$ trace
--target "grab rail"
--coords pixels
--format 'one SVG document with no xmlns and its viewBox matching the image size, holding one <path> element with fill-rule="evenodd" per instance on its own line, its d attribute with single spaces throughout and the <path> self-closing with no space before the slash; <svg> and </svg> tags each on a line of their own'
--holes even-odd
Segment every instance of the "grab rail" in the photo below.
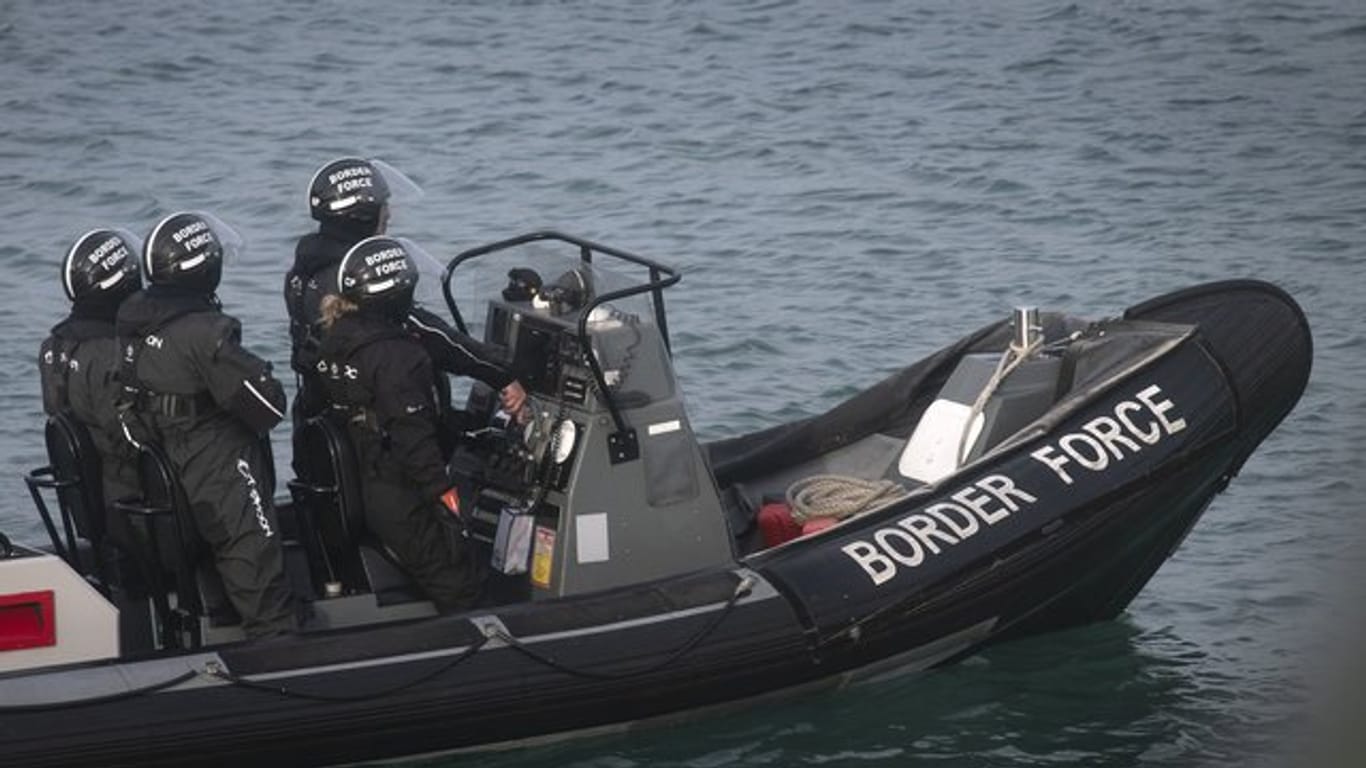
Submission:
<svg viewBox="0 0 1366 768">
<path fill-rule="evenodd" d="M 529 233 L 466 250 L 454 256 L 442 273 L 442 294 L 459 331 L 469 334 L 451 290 L 452 275 L 459 265 L 472 259 L 538 241 L 557 241 L 577 246 L 582 263 L 591 264 L 595 254 L 612 257 L 648 269 L 650 277 L 648 282 L 595 296 L 578 310 L 577 321 L 579 344 L 618 432 L 624 435 L 630 431 L 609 389 L 600 363 L 587 336 L 588 318 L 593 310 L 605 303 L 647 293 L 651 294 L 653 312 L 667 352 L 672 355 L 662 291 L 680 281 L 681 275 L 675 269 L 638 255 L 554 230 L 544 230 Z"/>
</svg>

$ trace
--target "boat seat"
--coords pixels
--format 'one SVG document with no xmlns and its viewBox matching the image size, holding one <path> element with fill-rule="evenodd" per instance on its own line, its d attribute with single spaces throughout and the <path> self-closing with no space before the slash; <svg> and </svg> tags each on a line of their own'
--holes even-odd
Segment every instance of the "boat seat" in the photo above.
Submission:
<svg viewBox="0 0 1366 768">
<path fill-rule="evenodd" d="M 315 585 L 338 584 L 344 593 L 370 591 L 357 546 L 360 533 L 364 528 L 363 505 L 354 450 L 344 428 L 322 417 L 317 417 L 305 422 L 297 445 L 303 447 L 303 456 L 295 460 L 302 474 L 288 484 L 299 522 L 299 537 L 309 555 Z"/>
<path fill-rule="evenodd" d="M 162 645 L 173 648 L 196 648 L 203 645 L 205 628 L 240 624 L 240 619 L 228 600 L 206 544 L 197 531 L 186 496 L 173 464 L 162 447 L 147 440 L 139 446 L 138 471 L 141 497 L 116 501 L 113 509 L 127 517 L 134 534 L 134 554 L 141 567 L 160 626 Z M 176 604 L 171 604 L 172 593 Z"/>
<path fill-rule="evenodd" d="M 327 595 L 326 585 L 337 585 L 342 594 L 373 592 L 379 605 L 422 599 L 393 555 L 367 530 L 358 459 L 350 437 L 344 426 L 324 416 L 307 420 L 301 432 L 302 461 L 296 462 L 303 474 L 288 484 L 299 519 L 300 537 L 309 553 L 314 582 Z"/>
<path fill-rule="evenodd" d="M 75 570 L 90 580 L 108 596 L 105 543 L 107 532 L 106 506 L 103 494 L 101 459 L 85 425 L 64 411 L 49 416 L 45 428 L 45 440 L 50 464 L 28 472 L 25 481 L 53 545 L 53 551 Z M 61 531 L 43 499 L 42 489 L 54 491 L 60 517 Z"/>
<path fill-rule="evenodd" d="M 899 482 L 936 483 L 985 454 L 1045 413 L 1059 397 L 1063 363 L 1057 356 L 1035 355 L 1000 380 L 979 410 L 973 410 L 977 400 L 996 375 L 1001 356 L 994 353 L 978 353 L 964 356 L 922 416 L 893 466 L 887 471 L 885 478 Z"/>
</svg>

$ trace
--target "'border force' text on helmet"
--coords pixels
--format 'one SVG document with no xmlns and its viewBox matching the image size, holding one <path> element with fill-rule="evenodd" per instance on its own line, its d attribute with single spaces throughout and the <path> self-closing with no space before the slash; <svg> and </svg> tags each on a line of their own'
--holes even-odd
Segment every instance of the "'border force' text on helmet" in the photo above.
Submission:
<svg viewBox="0 0 1366 768">
<path fill-rule="evenodd" d="M 62 272 L 63 287 L 68 298 L 75 304 L 89 305 L 116 306 L 124 298 L 142 288 L 136 255 L 140 248 L 140 242 L 130 233 L 122 230 L 96 229 L 83 234 L 69 249 L 63 261 Z"/>
<path fill-rule="evenodd" d="M 314 175 L 308 188 L 308 202 L 312 218 L 321 222 L 353 222 L 369 225 L 365 228 L 376 234 L 380 234 L 380 226 L 391 199 L 405 203 L 423 198 L 423 191 L 416 183 L 390 164 L 375 158 L 344 157 L 325 164 Z"/>
<path fill-rule="evenodd" d="M 341 261 L 337 274 L 337 289 L 342 296 L 366 311 L 393 316 L 398 316 L 408 312 L 413 303 L 413 296 L 419 277 L 416 263 L 409 251 L 412 247 L 407 241 L 383 236 L 374 236 L 361 241 L 351 248 Z"/>
<path fill-rule="evenodd" d="M 165 217 L 154 227 L 143 247 L 143 268 L 149 284 L 170 286 L 208 293 L 215 291 L 219 283 L 223 261 L 241 244 L 241 238 L 234 230 L 212 215 L 201 212 L 178 212 Z"/>
<path fill-rule="evenodd" d="M 379 221 L 383 207 L 388 203 L 390 195 L 389 187 L 384 177 L 369 160 L 353 157 L 346 157 L 327 163 L 316 172 L 309 186 L 309 204 L 312 217 L 320 221 L 331 219 L 351 219 L 368 222 Z"/>
</svg>

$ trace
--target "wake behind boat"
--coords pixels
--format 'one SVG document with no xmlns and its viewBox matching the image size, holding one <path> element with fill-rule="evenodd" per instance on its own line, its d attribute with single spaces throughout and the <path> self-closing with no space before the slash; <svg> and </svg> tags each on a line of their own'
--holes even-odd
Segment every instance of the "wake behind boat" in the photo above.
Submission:
<svg viewBox="0 0 1366 768">
<path fill-rule="evenodd" d="M 330 764 L 436 753 L 569 735 L 943 664 L 1002 639 L 1115 617 L 1129 603 L 1304 391 L 1313 352 L 1307 324 L 1296 302 L 1274 286 L 1250 280 L 1202 285 L 1137 304 L 1118 317 L 1094 322 L 1024 309 L 908 366 L 824 414 L 706 445 L 695 439 L 671 365 L 664 291 L 680 278 L 666 265 L 561 233 L 538 232 L 465 251 L 446 267 L 443 294 L 454 321 L 466 330 L 452 284 L 486 260 L 561 269 L 560 277 L 535 292 L 508 291 L 485 301 L 484 338 L 505 348 L 531 394 L 534 416 L 524 428 L 496 416 L 494 394 L 476 384 L 467 401 L 480 424 L 450 459 L 476 543 L 491 564 L 488 607 L 439 617 L 363 527 L 353 458 L 344 433 L 321 421 L 309 425 L 311 467 L 278 510 L 295 593 L 310 596 L 311 616 L 298 636 L 250 644 L 219 610 L 169 477 L 154 455 L 144 456 L 144 498 L 119 502 L 147 533 L 139 552 L 111 559 L 90 510 L 103 503 L 77 428 L 58 419 L 47 428 L 52 465 L 30 476 L 36 499 L 49 487 L 59 500 L 48 520 L 52 554 L 23 546 L 0 558 L 0 681 L 0 738 L 9 765 Z"/>
</svg>

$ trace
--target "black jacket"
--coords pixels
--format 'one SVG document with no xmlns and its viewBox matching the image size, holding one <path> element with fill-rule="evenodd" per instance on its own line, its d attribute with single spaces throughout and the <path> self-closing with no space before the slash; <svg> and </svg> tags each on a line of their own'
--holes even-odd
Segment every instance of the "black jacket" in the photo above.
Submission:
<svg viewBox="0 0 1366 768">
<path fill-rule="evenodd" d="M 128 298 L 119 309 L 116 328 L 121 348 L 119 379 L 125 385 L 124 405 L 137 440 L 152 439 L 163 447 L 177 472 L 197 534 L 213 550 L 215 567 L 249 637 L 291 630 L 296 623 L 285 578 L 280 530 L 273 508 L 274 471 L 265 435 L 284 417 L 285 399 L 281 384 L 272 377 L 270 364 L 241 348 L 239 322 L 222 313 L 215 299 L 154 286 Z"/>
<path fill-rule="evenodd" d="M 50 415 L 65 410 L 88 429 L 93 445 L 100 454 L 104 497 L 107 504 L 138 493 L 135 450 L 123 436 L 116 409 L 120 388 L 114 376 L 118 357 L 113 312 L 101 316 L 74 308 L 71 315 L 53 327 L 51 334 L 40 346 L 39 365 L 44 411 Z"/>
<path fill-rule="evenodd" d="M 320 307 L 323 297 L 336 293 L 336 270 L 347 251 L 366 235 L 339 227 L 325 227 L 318 232 L 303 236 L 297 243 L 294 263 L 285 275 L 284 298 L 290 322 L 292 368 L 301 375 L 317 375 L 315 370 L 322 333 L 320 326 Z"/>
<path fill-rule="evenodd" d="M 450 517 L 435 501 L 449 485 L 438 431 L 439 411 L 436 374 L 426 351 L 398 321 L 356 313 L 339 318 L 324 338 L 321 349 L 330 412 L 344 418 L 360 464 L 366 526 L 383 543 L 441 612 L 470 608 L 478 597 L 479 583 L 468 543 L 442 522 Z"/>
<path fill-rule="evenodd" d="M 289 315 L 292 346 L 291 366 L 302 377 L 305 389 L 314 385 L 321 341 L 320 308 L 323 297 L 337 293 L 336 270 L 347 251 L 367 235 L 344 226 L 324 225 L 319 232 L 303 236 L 296 245 L 295 261 L 285 277 L 284 294 L 286 307 Z M 403 323 L 426 350 L 437 370 L 474 378 L 500 390 L 515 378 L 503 362 L 502 350 L 479 342 L 453 328 L 436 314 L 415 305 Z"/>
<path fill-rule="evenodd" d="M 266 435 L 283 417 L 286 400 L 280 383 L 272 376 L 270 364 L 242 348 L 239 321 L 223 313 L 214 298 L 153 286 L 128 298 L 119 309 L 116 330 L 121 345 L 120 380 L 137 391 L 133 410 L 151 419 L 159 430 L 191 431 L 207 422 L 236 421 L 258 437 Z"/>
<path fill-rule="evenodd" d="M 364 474 L 400 488 L 413 489 L 417 493 L 407 504 L 433 500 L 449 486 L 438 431 L 440 417 L 433 364 L 423 347 L 395 322 L 355 313 L 339 318 L 322 342 L 322 359 L 327 370 L 325 382 L 333 408 L 347 416 Z"/>
</svg>

